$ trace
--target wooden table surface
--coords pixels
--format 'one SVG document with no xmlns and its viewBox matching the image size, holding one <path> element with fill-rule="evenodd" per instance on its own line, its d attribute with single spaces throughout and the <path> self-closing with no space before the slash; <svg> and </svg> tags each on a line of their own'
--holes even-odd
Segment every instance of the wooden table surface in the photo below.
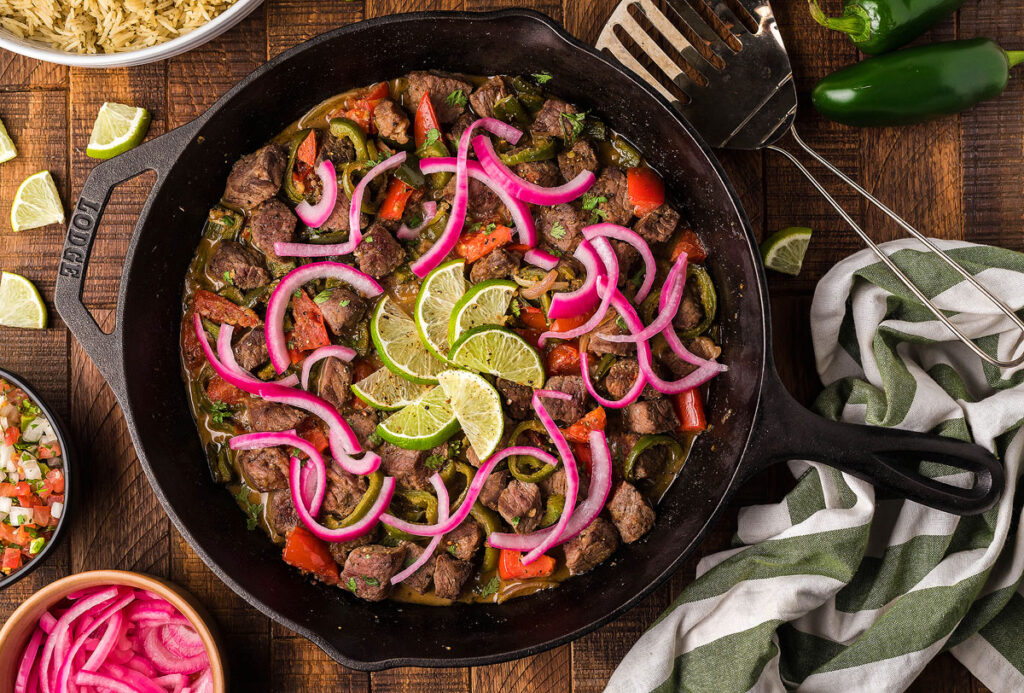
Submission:
<svg viewBox="0 0 1024 693">
<path fill-rule="evenodd" d="M 0 595 L 0 621 L 33 591 L 68 573 L 101 568 L 120 568 L 166 576 L 191 590 L 213 611 L 227 639 L 234 691 L 463 691 L 486 692 L 541 691 L 587 693 L 601 690 L 618 661 L 665 606 L 692 578 L 698 556 L 693 556 L 673 579 L 625 617 L 574 643 L 528 659 L 474 669 L 397 669 L 370 675 L 338 666 L 308 641 L 269 621 L 223 585 L 179 536 L 163 513 L 138 463 L 122 415 L 108 387 L 52 309 L 52 290 L 64 229 L 54 226 L 17 234 L 0 224 L 0 268 L 24 274 L 37 284 L 51 307 L 50 329 L 37 332 L 0 328 L 0 365 L 25 376 L 72 426 L 91 480 L 87 498 L 77 498 L 72 533 L 42 568 Z M 5 214 L 20 181 L 35 171 L 50 169 L 67 207 L 73 202 L 94 163 L 84 153 L 97 108 L 106 100 L 148 107 L 153 115 L 150 138 L 193 119 L 251 70 L 294 44 L 335 27 L 368 18 L 403 11 L 437 9 L 483 10 L 518 5 L 545 11 L 585 41 L 593 42 L 616 0 L 269 0 L 238 27 L 199 49 L 170 60 L 134 68 L 107 70 L 69 69 L 0 51 L 0 116 L 18 144 L 20 157 L 0 167 L 0 200 Z M 929 235 L 1023 248 L 1024 197 L 1019 166 L 1024 138 L 1024 82 L 1019 74 L 1002 97 L 961 116 L 917 127 L 859 131 L 823 122 L 811 110 L 805 95 L 818 78 L 859 58 L 852 44 L 812 23 L 803 0 L 776 0 L 774 7 L 792 60 L 802 98 L 800 128 L 806 140 Z M 762 153 L 722 154 L 757 236 L 791 225 L 811 226 L 816 233 L 800 278 L 770 277 L 776 356 L 784 378 L 798 398 L 810 402 L 820 387 L 813 370 L 808 313 L 815 282 L 839 259 L 860 248 L 857 240 L 794 170 L 777 156 Z M 153 176 L 149 173 L 118 188 L 101 223 L 86 285 L 86 302 L 102 324 L 111 324 L 123 252 Z M 1020 50 L 1020 0 L 971 2 L 932 32 L 928 39 L 989 36 Z M 766 473 L 741 491 L 701 549 L 701 555 L 726 547 L 735 528 L 736 507 L 778 499 L 788 488 L 788 473 L 780 469 Z M 922 691 L 977 691 L 985 689 L 947 653 L 934 660 L 913 687 Z M 845 191 L 835 197 L 862 215 L 876 241 L 897 237 L 897 229 Z M 828 0 L 827 9 L 838 10 L 839 0 Z"/>
</svg>

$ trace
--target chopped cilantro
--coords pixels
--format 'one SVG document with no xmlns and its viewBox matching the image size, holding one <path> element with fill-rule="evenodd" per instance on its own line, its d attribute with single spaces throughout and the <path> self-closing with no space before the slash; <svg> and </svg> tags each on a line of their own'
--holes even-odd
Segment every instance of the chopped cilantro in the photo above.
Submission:
<svg viewBox="0 0 1024 693">
<path fill-rule="evenodd" d="M 466 105 L 467 99 L 462 90 L 460 89 L 452 92 L 446 97 L 446 102 L 449 106 L 456 107 L 462 107 Z"/>
<path fill-rule="evenodd" d="M 519 317 L 521 313 L 520 305 L 517 299 L 513 299 L 510 305 L 512 312 L 514 316 Z"/>
<path fill-rule="evenodd" d="M 224 402 L 217 401 L 212 403 L 211 410 L 211 418 L 216 423 L 223 423 L 225 418 L 230 416 L 232 414 Z"/>
<path fill-rule="evenodd" d="M 347 299 L 342 299 L 338 302 L 341 307 L 345 307 L 349 305 L 351 300 Z"/>
<path fill-rule="evenodd" d="M 372 446 L 376 446 L 382 444 L 382 439 L 375 430 L 374 432 L 369 435 L 367 439 L 367 443 Z"/>
<path fill-rule="evenodd" d="M 586 113 L 562 113 L 561 117 L 566 121 L 562 123 L 563 133 L 568 140 L 575 141 L 582 133 L 584 129 L 584 122 L 586 117 Z"/>
<path fill-rule="evenodd" d="M 621 315 L 616 318 L 616 324 L 620 329 L 624 331 L 628 331 L 628 327 L 625 321 Z"/>
<path fill-rule="evenodd" d="M 327 289 L 320 292 L 314 297 L 314 303 L 318 304 L 322 304 L 329 300 L 331 294 L 331 290 Z"/>
<path fill-rule="evenodd" d="M 234 285 L 234 283 L 230 270 L 225 270 L 223 273 L 223 278 L 225 282 L 229 285 Z"/>
<path fill-rule="evenodd" d="M 379 586 L 380 582 L 377 578 L 373 577 L 369 577 L 363 576 L 362 579 L 367 585 L 374 586 Z"/>
<path fill-rule="evenodd" d="M 302 293 L 301 289 L 297 289 L 297 290 L 293 292 L 293 298 L 300 298 Z"/>
<path fill-rule="evenodd" d="M 426 133 L 426 137 L 423 146 L 428 147 L 439 141 L 441 135 L 440 131 L 436 128 L 432 128 Z"/>
<path fill-rule="evenodd" d="M 645 278 L 646 268 L 642 268 L 636 272 L 629 280 L 630 283 L 635 286 L 640 286 Z"/>
<path fill-rule="evenodd" d="M 550 231 L 550 236 L 556 239 L 561 239 L 566 236 L 567 232 L 564 226 L 560 221 L 556 221 L 552 227 Z"/>
<path fill-rule="evenodd" d="M 497 593 L 501 585 L 500 577 L 495 576 L 484 585 L 479 588 L 478 594 L 483 597 L 487 597 Z"/>
<path fill-rule="evenodd" d="M 437 470 L 441 468 L 446 461 L 445 456 L 435 453 L 427 457 L 424 463 L 425 467 L 431 470 Z"/>
<path fill-rule="evenodd" d="M 449 546 L 446 549 L 448 553 L 454 557 L 456 557 L 457 545 L 453 544 Z"/>
<path fill-rule="evenodd" d="M 374 238 L 372 235 L 368 235 L 363 238 L 363 242 L 368 243 L 372 243 L 374 242 Z"/>
<path fill-rule="evenodd" d="M 347 585 L 350 591 L 355 592 L 357 588 L 357 584 L 354 577 L 350 577 L 347 582 Z"/>
<path fill-rule="evenodd" d="M 263 508 L 263 504 L 255 504 L 251 502 L 247 491 L 243 487 L 235 497 L 237 501 L 241 504 L 243 509 L 247 515 L 246 524 L 248 530 L 253 531 L 258 525 Z"/>
<path fill-rule="evenodd" d="M 516 517 L 511 518 L 511 523 L 513 527 L 517 527 L 520 522 L 520 517 L 518 516 L 514 516 Z"/>
<path fill-rule="evenodd" d="M 424 220 L 420 214 L 415 214 L 409 219 L 408 224 L 411 228 L 415 228 L 421 225 Z"/>
<path fill-rule="evenodd" d="M 552 79 L 552 75 L 545 71 L 540 72 L 531 74 L 536 82 L 541 85 L 545 84 Z"/>
</svg>

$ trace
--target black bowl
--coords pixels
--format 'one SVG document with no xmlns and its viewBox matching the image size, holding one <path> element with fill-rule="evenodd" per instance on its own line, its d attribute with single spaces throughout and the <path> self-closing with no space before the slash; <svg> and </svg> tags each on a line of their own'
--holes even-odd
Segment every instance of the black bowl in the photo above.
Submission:
<svg viewBox="0 0 1024 693">
<path fill-rule="evenodd" d="M 21 377 L 0 368 L 0 379 L 6 380 L 27 393 L 33 403 L 38 406 L 51 425 L 61 446 L 63 469 L 65 480 L 64 506 L 58 523 L 51 538 L 40 552 L 28 563 L 10 575 L 0 579 L 0 590 L 12 585 L 26 576 L 43 563 L 66 532 L 73 488 L 71 468 L 74 462 L 75 454 L 70 436 L 61 420 L 32 387 Z"/>
</svg>

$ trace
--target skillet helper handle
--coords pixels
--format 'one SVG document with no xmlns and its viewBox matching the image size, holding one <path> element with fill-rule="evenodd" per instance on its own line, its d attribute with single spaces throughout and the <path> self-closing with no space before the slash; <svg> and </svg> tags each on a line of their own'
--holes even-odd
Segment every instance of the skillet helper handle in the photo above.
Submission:
<svg viewBox="0 0 1024 693">
<path fill-rule="evenodd" d="M 83 289 L 96 231 L 114 187 L 149 170 L 156 172 L 157 180 L 152 187 L 140 217 L 144 218 L 152 201 L 153 192 L 201 125 L 198 119 L 98 165 L 89 174 L 72 212 L 61 256 L 55 287 L 55 304 L 60 315 L 115 392 L 123 392 L 121 310 L 124 297 L 119 294 L 115 329 L 109 334 L 103 332 L 83 302 Z M 141 230 L 137 225 L 133 237 Z"/>
<path fill-rule="evenodd" d="M 795 459 L 803 459 L 823 463 L 918 503 L 959 515 L 972 515 L 984 512 L 996 503 L 1004 487 L 1004 473 L 1002 465 L 992 453 L 979 445 L 949 438 L 892 428 L 836 422 L 814 414 L 796 401 L 773 373 L 766 384 L 763 415 L 753 441 L 759 458 L 766 464 Z M 919 463 L 927 461 L 944 464 L 974 474 L 973 488 L 962 488 L 931 479 L 918 472 Z"/>
</svg>

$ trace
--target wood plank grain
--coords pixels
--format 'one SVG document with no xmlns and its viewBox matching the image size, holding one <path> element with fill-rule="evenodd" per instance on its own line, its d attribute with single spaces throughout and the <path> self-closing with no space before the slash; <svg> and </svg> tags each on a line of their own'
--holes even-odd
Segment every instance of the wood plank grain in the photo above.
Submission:
<svg viewBox="0 0 1024 693">
<path fill-rule="evenodd" d="M 299 43 L 322 33 L 364 19 L 364 9 L 362 3 L 340 0 L 324 0 L 315 4 L 301 0 L 271 0 L 268 4 L 268 56 L 273 57 Z"/>
<path fill-rule="evenodd" d="M 371 690 L 375 693 L 430 693 L 462 693 L 470 690 L 470 670 L 466 668 L 444 669 L 409 668 L 392 669 L 373 673 L 371 677 Z"/>
<path fill-rule="evenodd" d="M 378 17 L 396 13 L 443 10 L 466 10 L 464 0 L 366 0 L 365 14 L 366 18 Z"/>
<path fill-rule="evenodd" d="M 67 88 L 68 80 L 68 67 L 30 58 L 5 50 L 0 50 L 0 92 L 31 89 L 32 90 L 51 89 L 58 90 Z"/>
<path fill-rule="evenodd" d="M 563 15 L 563 5 L 561 0 L 467 0 L 465 9 L 473 11 L 484 11 L 515 8 L 522 8 L 535 10 L 544 13 L 558 21 L 562 21 Z"/>
<path fill-rule="evenodd" d="M 617 0 L 592 0 L 588 2 L 580 2 L 576 0 L 563 0 L 563 22 L 567 30 L 582 41 L 592 45 L 596 42 L 602 28 L 617 4 Z"/>
<path fill-rule="evenodd" d="M 541 654 L 491 666 L 472 668 L 471 688 L 474 693 L 562 693 L 572 689 L 571 646 L 566 645 Z"/>
<path fill-rule="evenodd" d="M 353 693 L 368 690 L 369 684 L 369 675 L 363 672 L 351 671 L 339 666 L 325 654 L 305 639 L 295 637 L 275 639 L 271 664 L 272 673 L 270 690 L 294 692 L 301 691 L 330 691 L 334 693 Z M 243 690 L 257 690 L 254 688 L 246 688 Z"/>
</svg>

